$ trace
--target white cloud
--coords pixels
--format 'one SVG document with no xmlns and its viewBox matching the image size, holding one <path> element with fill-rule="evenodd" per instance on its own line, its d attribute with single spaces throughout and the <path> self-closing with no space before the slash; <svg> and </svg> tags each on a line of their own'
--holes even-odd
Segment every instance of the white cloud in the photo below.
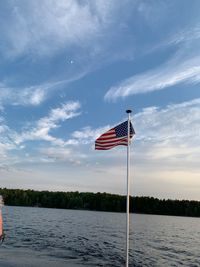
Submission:
<svg viewBox="0 0 200 267">
<path fill-rule="evenodd" d="M 154 107 L 145 109 L 140 113 L 136 114 L 134 117 L 134 122 L 136 130 L 137 135 L 136 136 L 139 140 L 150 141 L 156 142 L 169 140 L 177 142 L 178 139 L 180 143 L 187 144 L 188 142 L 191 144 L 197 142 L 199 138 L 200 132 L 199 127 L 200 119 L 200 98 L 178 104 L 172 104 L 163 109 L 161 109 Z"/>
<path fill-rule="evenodd" d="M 200 167 L 199 163 L 200 153 L 199 149 L 200 145 L 200 98 L 178 104 L 173 104 L 169 105 L 164 108 L 154 107 L 149 107 L 134 115 L 132 120 L 136 133 L 133 139 L 131 150 L 131 176 L 134 182 L 133 190 L 134 194 L 152 195 L 157 197 L 178 198 L 192 198 L 199 199 L 199 195 L 195 187 L 199 187 Z M 90 161 L 94 163 L 94 159 L 98 164 L 91 164 L 90 167 L 96 175 L 97 172 L 110 179 L 114 176 L 117 184 L 126 176 L 126 151 L 123 147 L 119 147 L 103 153 L 99 152 L 95 153 L 95 159 L 92 151 Z M 191 187 L 191 193 L 187 190 Z M 109 175 L 107 170 L 113 174 Z"/>
<path fill-rule="evenodd" d="M 95 139 L 103 133 L 111 128 L 109 125 L 95 129 L 90 128 L 92 127 L 85 127 L 81 130 L 76 131 L 72 133 L 72 137 L 71 141 L 74 140 L 74 143 L 77 144 L 89 144 L 93 142 L 94 142 Z"/>
<path fill-rule="evenodd" d="M 182 153 L 180 148 L 180 150 L 173 148 L 171 149 L 170 144 L 177 145 L 184 145 L 188 144 L 189 147 L 193 142 L 196 148 L 196 142 L 200 142 L 200 127 L 199 129 L 200 121 L 200 99 L 198 98 L 193 100 L 176 104 L 170 104 L 165 108 L 161 108 L 153 106 L 144 109 L 138 113 L 133 116 L 133 125 L 136 132 L 134 139 L 142 143 L 160 144 L 160 142 L 163 144 L 169 145 L 169 156 L 170 154 L 170 148 L 173 155 L 175 151 Z M 89 126 L 73 132 L 71 135 L 72 139 L 68 140 L 73 144 L 89 144 L 94 143 L 95 139 L 103 133 L 116 125 L 107 125 L 102 127 L 94 129 Z"/>
<path fill-rule="evenodd" d="M 34 0 L 30 1 L 22 1 L 13 3 L 12 7 L 8 6 L 10 18 L 4 26 L 5 30 L 2 33 L 2 42 L 7 44 L 6 55 L 13 56 L 20 55 L 24 53 L 33 53 L 39 55 L 47 55 L 58 51 L 63 48 L 69 47 L 72 45 L 87 44 L 88 41 L 94 39 L 110 22 L 111 18 L 110 14 L 115 7 L 114 1 L 104 1 L 98 0 L 94 2 L 82 2 L 74 0 L 62 0 L 58 1 L 54 0 L 45 0 L 41 1 Z"/>
<path fill-rule="evenodd" d="M 10 165 L 12 165 L 15 161 L 15 156 L 10 153 L 12 151 L 16 149 L 17 147 L 15 143 L 13 141 L 12 136 L 14 132 L 6 125 L 4 119 L 2 118 L 0 118 L 0 159 L 1 157 L 0 166 L 0 173 L 2 170 L 6 171 L 10 171 Z"/>
<path fill-rule="evenodd" d="M 142 194 L 153 195 L 159 197 L 194 198 L 198 199 L 197 191 L 195 193 L 194 187 L 199 185 L 200 169 L 199 162 L 200 152 L 198 148 L 200 147 L 200 99 L 194 99 L 194 100 L 178 104 L 169 105 L 165 108 L 162 109 L 154 107 L 142 110 L 142 111 L 134 116 L 133 123 L 135 127 L 136 133 L 135 139 L 132 146 L 132 155 L 134 163 L 133 165 L 135 181 L 135 193 Z M 187 190 L 192 186 L 191 193 Z"/>
<path fill-rule="evenodd" d="M 37 121 L 35 127 L 34 127 L 30 130 L 26 131 L 21 134 L 17 134 L 15 137 L 15 144 L 19 144 L 28 140 L 42 140 L 50 142 L 56 145 L 61 146 L 65 145 L 65 141 L 61 139 L 51 136 L 50 133 L 51 130 L 56 128 L 59 127 L 59 122 L 67 120 L 77 116 L 80 115 L 80 103 L 76 101 L 77 102 L 68 102 L 64 104 L 59 108 L 52 109 L 50 112 L 49 116 L 44 117 Z"/>
<path fill-rule="evenodd" d="M 60 127 L 60 123 L 62 122 L 80 115 L 80 104 L 78 101 L 70 102 L 64 103 L 61 107 L 53 109 L 50 111 L 48 116 L 42 118 L 33 124 L 35 124 L 31 128 L 29 124 L 29 130 L 25 130 L 21 133 L 15 131 L 11 129 L 7 126 L 5 121 L 3 117 L 0 117 L 0 155 L 1 159 L 0 166 L 0 173 L 13 172 L 18 172 L 18 170 L 27 169 L 26 165 L 29 164 L 41 163 L 58 162 L 56 161 L 64 162 L 66 161 L 74 165 L 80 164 L 85 154 L 77 153 L 65 147 L 72 142 L 63 140 L 60 138 L 55 137 L 50 134 L 51 130 Z M 46 148 L 45 150 L 40 149 L 41 145 L 39 145 L 35 148 L 35 152 L 31 153 L 32 154 L 26 152 L 26 141 L 45 141 L 50 143 L 53 147 Z M 15 152 L 13 155 L 13 150 Z"/>
<path fill-rule="evenodd" d="M 199 153 L 197 148 L 200 143 L 200 132 L 199 128 L 200 122 L 200 99 L 194 99 L 194 100 L 177 104 L 172 104 L 163 109 L 156 107 L 151 107 L 143 109 L 140 113 L 135 114 L 133 118 L 133 123 L 136 133 L 134 137 L 134 143 L 136 140 L 138 144 L 137 148 L 139 159 L 158 160 L 175 158 L 179 159 L 184 156 L 186 160 L 195 163 Z M 89 145 L 94 144 L 95 139 L 104 132 L 113 127 L 113 125 L 109 125 L 95 129 L 88 126 L 80 130 L 75 131 L 71 134 L 71 138 L 67 140 L 63 140 L 55 137 L 50 134 L 51 130 L 59 127 L 59 122 L 72 118 L 80 114 L 79 110 L 80 106 L 80 102 L 71 102 L 62 105 L 62 107 L 51 110 L 48 116 L 42 118 L 36 122 L 33 128 L 20 134 L 15 135 L 14 139 L 16 144 L 20 144 L 29 140 L 44 140 L 58 146 L 63 147 L 69 145 Z M 114 150 L 113 157 L 118 153 Z M 67 156 L 68 154 L 67 150 L 63 155 Z M 121 153 L 121 150 L 118 155 Z M 4 127 L 2 129 L 3 132 Z"/>
<path fill-rule="evenodd" d="M 200 142 L 200 99 L 194 99 L 194 100 L 181 103 L 168 105 L 164 108 L 154 107 L 148 107 L 133 116 L 133 125 L 136 131 L 131 148 L 131 161 L 133 164 L 134 193 L 152 195 L 160 197 L 177 197 L 198 198 L 198 194 L 193 189 L 199 185 L 199 177 L 200 173 L 199 160 L 200 154 L 199 150 Z M 72 132 L 72 139 L 66 140 L 57 139 L 50 134 L 51 129 L 58 127 L 60 122 L 78 115 L 80 106 L 79 102 L 71 102 L 50 111 L 48 116 L 42 118 L 36 122 L 34 127 L 17 136 L 6 125 L 3 119 L 1 119 L 1 127 L 0 150 L 1 160 L 0 171 L 4 173 L 11 170 L 14 171 L 17 166 L 26 169 L 26 164 L 39 163 L 46 167 L 49 163 L 58 164 L 66 164 L 77 166 L 77 170 L 70 169 L 70 172 L 82 177 L 84 175 L 79 173 L 84 171 L 92 177 L 97 177 L 99 180 L 103 175 L 105 182 L 110 180 L 104 189 L 121 193 L 125 185 L 123 185 L 123 178 L 126 173 L 126 151 L 124 147 L 114 149 L 107 152 L 95 152 L 90 148 L 96 137 L 112 127 L 109 125 L 95 130 L 90 127 L 86 127 L 78 131 Z M 45 148 L 38 145 L 35 151 L 35 155 L 28 154 L 25 159 L 19 156 L 11 157 L 8 152 L 14 149 L 20 149 L 21 144 L 25 144 L 30 140 L 40 140 L 50 142 L 49 147 Z M 191 194 L 185 189 L 191 187 L 191 181 L 193 186 Z M 79 148 L 72 146 L 67 144 L 78 144 Z M 181 186 L 181 192 L 177 194 L 176 190 Z M 110 184 L 115 180 L 115 188 Z M 99 188 L 101 191 L 101 185 L 99 182 Z M 62 170 L 58 175 L 62 175 Z"/>
<path fill-rule="evenodd" d="M 21 158 L 19 151 L 24 150 L 27 156 L 25 143 L 28 141 L 47 141 L 58 148 L 47 149 L 48 153 L 44 156 L 48 156 L 48 160 L 57 158 L 57 159 L 62 160 L 67 153 L 67 149 L 59 150 L 59 147 L 63 147 L 70 144 L 74 143 L 70 141 L 66 141 L 60 138 L 55 137 L 50 134 L 51 130 L 60 127 L 60 123 L 62 122 L 80 115 L 80 110 L 81 104 L 77 101 L 71 101 L 64 103 L 60 108 L 55 108 L 50 111 L 48 116 L 42 118 L 35 123 L 34 122 L 32 128 L 29 124 L 29 129 L 25 130 L 21 133 L 15 131 L 11 129 L 7 126 L 5 121 L 3 117 L 0 117 L 0 153 L 1 159 L 0 170 L 10 170 L 9 166 L 13 166 L 17 164 L 21 164 L 23 162 L 41 162 L 47 158 L 43 159 L 42 160 L 41 156 L 36 157 L 32 155 L 25 159 Z M 74 164 L 79 164 L 75 157 L 75 153 L 72 153 L 70 161 L 70 156 L 68 157 L 68 161 Z M 15 156 L 9 152 L 14 150 L 17 152 Z M 54 152 L 55 157 L 52 156 Z M 78 158 L 83 157 L 79 155 Z M 16 168 L 10 168 L 14 170 Z"/>
<path fill-rule="evenodd" d="M 165 160 L 170 161 L 183 159 L 183 161 L 187 161 L 193 164 L 197 163 L 200 153 L 198 148 L 200 145 L 200 99 L 196 99 L 178 104 L 173 104 L 169 105 L 165 108 L 154 107 L 144 108 L 141 112 L 134 115 L 132 120 L 136 133 L 133 139 L 133 147 L 134 153 L 139 153 L 134 157 L 143 161 L 148 160 L 154 161 Z M 85 140 L 93 142 L 97 135 L 97 131 L 100 135 L 111 126 L 107 126 L 100 129 L 96 129 L 86 128 L 81 131 L 78 131 L 73 134 L 74 138 Z M 118 152 L 113 150 L 113 156 Z"/>
<path fill-rule="evenodd" d="M 3 108 L 6 104 L 15 105 L 25 105 L 23 106 L 31 105 L 35 106 L 40 104 L 48 97 L 48 93 L 55 87 L 56 87 L 57 83 L 49 84 L 45 84 L 36 86 L 32 86 L 25 88 L 12 88 L 5 85 L 1 83 L 0 86 L 0 104 Z"/>
<path fill-rule="evenodd" d="M 132 95 L 151 92 L 153 91 L 160 90 L 170 87 L 183 82 L 191 82 L 195 83 L 200 81 L 200 56 L 196 55 L 197 56 L 190 59 L 180 59 L 178 56 L 172 60 L 160 67 L 154 70 L 149 71 L 143 74 L 136 75 L 127 79 L 123 81 L 117 85 L 110 88 L 106 94 L 104 99 L 110 100 L 114 100 L 120 97 L 126 97 Z"/>
<path fill-rule="evenodd" d="M 75 74 L 70 77 L 67 78 L 62 80 L 52 82 L 48 82 L 32 86 L 24 87 L 10 87 L 4 83 L 0 82 L 0 111 L 4 110 L 4 106 L 9 105 L 33 106 L 37 106 L 41 104 L 46 100 L 56 91 L 57 91 L 62 88 L 63 85 L 66 85 L 81 78 L 86 75 L 86 73 L 89 71 L 85 68 L 81 73 Z"/>
<path fill-rule="evenodd" d="M 200 79 L 200 52 L 199 48 L 200 42 L 200 24 L 195 21 L 183 27 L 178 28 L 177 31 L 174 30 L 167 32 L 166 37 L 158 41 L 144 52 L 148 54 L 157 51 L 157 52 L 162 51 L 162 54 L 168 54 L 168 48 L 173 48 L 175 53 L 170 53 L 165 62 L 159 65 L 153 69 L 150 69 L 144 72 L 135 74 L 127 79 L 121 81 L 117 84 L 113 86 L 109 89 L 104 97 L 107 100 L 115 100 L 119 98 L 123 98 L 132 95 L 147 93 L 172 87 L 178 84 L 183 83 L 199 83 Z"/>
<path fill-rule="evenodd" d="M 79 151 L 75 150 L 70 149 L 72 148 L 52 147 L 48 147 L 50 148 L 40 149 L 40 153 L 44 156 L 45 156 L 49 159 L 53 160 L 53 162 L 67 162 L 74 165 L 78 165 L 82 164 L 82 160 L 84 160 L 88 157 L 87 156 Z"/>
<path fill-rule="evenodd" d="M 165 40 L 164 44 L 167 45 L 182 44 L 186 42 L 188 42 L 187 43 L 192 41 L 197 40 L 200 38 L 200 26 L 198 25 L 196 25 L 192 27 L 187 27 L 183 29 L 171 36 L 167 42 Z"/>
</svg>

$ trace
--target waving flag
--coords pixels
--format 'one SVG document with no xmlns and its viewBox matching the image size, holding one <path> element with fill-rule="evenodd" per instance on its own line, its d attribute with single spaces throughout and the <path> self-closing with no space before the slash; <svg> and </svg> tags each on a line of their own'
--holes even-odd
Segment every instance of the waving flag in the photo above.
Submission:
<svg viewBox="0 0 200 267">
<path fill-rule="evenodd" d="M 122 123 L 111 129 L 105 133 L 100 136 L 100 137 L 96 139 L 95 144 L 95 149 L 98 150 L 107 150 L 119 145 L 122 145 L 127 146 L 128 144 L 128 121 L 126 121 Z M 130 121 L 130 138 L 132 138 L 135 133 L 135 132 L 131 123 Z"/>
</svg>

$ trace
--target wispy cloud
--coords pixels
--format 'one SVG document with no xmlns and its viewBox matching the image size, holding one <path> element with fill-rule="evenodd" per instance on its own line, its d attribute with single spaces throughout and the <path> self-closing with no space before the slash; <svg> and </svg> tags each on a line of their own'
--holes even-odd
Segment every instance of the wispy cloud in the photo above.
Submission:
<svg viewBox="0 0 200 267">
<path fill-rule="evenodd" d="M 4 82 L 0 82 L 0 110 L 2 109 L 3 110 L 6 105 L 10 105 L 31 106 L 37 106 L 41 104 L 45 101 L 56 92 L 60 90 L 60 93 L 62 90 L 64 85 L 66 86 L 71 83 L 85 76 L 89 71 L 89 69 L 85 68 L 84 70 L 79 73 L 77 73 L 71 74 L 71 76 L 67 78 L 59 80 L 48 82 L 40 83 L 42 84 L 33 85 L 25 87 L 21 86 L 22 87 L 14 87 L 10 86 Z"/>
<path fill-rule="evenodd" d="M 134 188 L 137 188 L 134 194 L 140 194 L 153 195 L 158 197 L 177 198 L 199 199 L 199 195 L 195 187 L 199 187 L 199 177 L 200 173 L 199 160 L 200 154 L 199 150 L 200 142 L 199 117 L 200 103 L 200 99 L 176 105 L 170 105 L 164 109 L 154 108 L 149 110 L 145 110 L 135 116 L 136 140 L 133 145 L 132 150 L 134 161 L 134 176 L 136 179 Z"/>
<path fill-rule="evenodd" d="M 170 104 L 165 108 L 161 109 L 157 107 L 146 108 L 139 113 L 134 116 L 134 120 L 137 133 L 136 137 L 139 140 L 146 142 L 152 142 L 159 143 L 163 141 L 169 143 L 167 142 L 171 142 L 175 145 L 179 143 L 184 145 L 188 144 L 196 146 L 199 141 L 200 132 L 199 128 L 200 118 L 199 120 L 200 110 L 200 98 L 178 104 Z"/>
<path fill-rule="evenodd" d="M 193 100 L 184 102 L 177 104 L 171 104 L 164 108 L 152 106 L 144 109 L 140 112 L 134 115 L 133 120 L 134 127 L 136 131 L 136 135 L 133 137 L 139 142 L 144 143 L 148 143 L 157 144 L 161 142 L 169 144 L 171 141 L 175 145 L 179 143 L 184 145 L 188 144 L 188 146 L 193 143 L 195 147 L 197 142 L 200 144 L 199 138 L 200 134 L 199 126 L 200 122 L 200 99 L 198 98 Z M 68 140 L 73 144 L 92 144 L 97 137 L 109 129 L 116 125 L 107 125 L 102 127 L 94 129 L 92 127 L 88 126 L 76 131 L 71 134 L 72 139 Z"/>
<path fill-rule="evenodd" d="M 155 91 L 164 89 L 175 86 L 181 83 L 199 83 L 200 79 L 200 52 L 199 48 L 200 42 L 200 26 L 199 22 L 190 20 L 190 24 L 183 27 L 178 28 L 177 31 L 169 31 L 166 33 L 166 37 L 158 41 L 148 48 L 146 53 L 149 53 L 157 51 L 164 51 L 168 55 L 167 48 L 173 48 L 174 52 L 169 54 L 165 62 L 152 69 L 147 70 L 141 73 L 136 74 L 126 79 L 121 81 L 117 84 L 111 87 L 107 92 L 104 97 L 107 100 L 116 100 L 116 99 L 138 94 L 147 93 Z"/>
<path fill-rule="evenodd" d="M 78 102 L 68 102 L 64 104 L 59 108 L 52 109 L 49 115 L 40 119 L 40 120 L 35 123 L 36 125 L 31 130 L 25 131 L 21 134 L 17 134 L 15 137 L 15 142 L 16 144 L 20 144 L 26 141 L 35 140 L 42 140 L 50 142 L 56 145 L 62 146 L 65 145 L 65 141 L 59 138 L 53 137 L 50 133 L 51 130 L 59 127 L 59 122 L 61 122 L 70 119 L 79 115 L 80 115 L 80 103 Z"/>
<path fill-rule="evenodd" d="M 200 153 L 198 148 L 200 145 L 200 98 L 190 101 L 169 105 L 164 108 L 158 107 L 151 107 L 143 109 L 133 117 L 133 123 L 136 133 L 133 140 L 132 150 L 134 161 L 134 177 L 137 177 L 135 184 L 136 191 L 139 195 L 141 192 L 152 195 L 155 189 L 151 184 L 157 185 L 157 190 L 163 196 L 173 196 L 171 187 L 179 184 L 181 178 L 181 184 L 188 185 L 191 180 L 197 185 L 200 171 L 199 162 Z M 16 135 L 6 125 L 3 119 L 1 121 L 0 153 L 2 160 L 0 168 L 3 173 L 10 170 L 14 171 L 15 166 L 22 166 L 27 163 L 38 163 L 46 165 L 55 163 L 74 165 L 81 168 L 87 164 L 87 171 L 99 179 L 102 175 L 102 171 L 105 175 L 105 181 L 113 179 L 113 174 L 116 181 L 115 187 L 122 186 L 122 178 L 125 173 L 125 151 L 123 148 L 119 149 L 114 149 L 106 153 L 99 153 L 94 155 L 94 151 L 90 148 L 94 143 L 95 138 L 111 127 L 111 125 L 96 129 L 89 126 L 71 133 L 71 139 L 66 140 L 58 139 L 51 135 L 51 130 L 59 126 L 61 121 L 67 120 L 79 114 L 80 104 L 79 102 L 64 103 L 61 107 L 53 109 L 49 112 L 49 115 L 40 119 L 28 130 Z M 49 147 L 43 147 L 39 144 L 34 152 L 38 155 L 30 155 L 22 158 L 19 156 L 11 157 L 8 152 L 14 149 L 20 149 L 20 146 L 31 140 L 41 140 L 49 143 Z M 78 149 L 68 143 L 80 145 Z M 166 190 L 162 192 L 163 184 Z"/>
<path fill-rule="evenodd" d="M 105 100 L 114 100 L 121 97 L 126 97 L 132 95 L 150 92 L 167 88 L 183 82 L 189 82 L 196 83 L 200 81 L 200 56 L 197 56 L 187 60 L 185 59 L 180 59 L 178 56 L 174 59 L 154 70 L 149 71 L 129 78 L 115 86 L 111 87 L 105 96 Z"/>
<path fill-rule="evenodd" d="M 199 161 L 200 153 L 199 149 L 200 143 L 200 98 L 178 104 L 173 104 L 169 105 L 164 108 L 158 107 L 149 107 L 134 115 L 132 122 L 136 132 L 136 134 L 133 139 L 133 143 L 131 147 L 131 162 L 133 170 L 134 182 L 134 194 L 143 194 L 166 197 L 191 198 L 199 198 L 198 192 L 190 194 L 188 188 L 192 185 L 194 188 L 199 186 L 199 180 L 200 170 Z M 114 176 L 118 183 L 126 173 L 125 166 L 125 150 L 117 148 L 107 152 L 97 154 L 95 160 L 99 164 L 94 164 L 89 168 L 93 168 L 95 174 L 103 171 L 105 176 L 112 180 Z M 180 194 L 176 189 L 181 187 Z M 90 158 L 91 162 L 94 159 Z"/>
<path fill-rule="evenodd" d="M 137 162 L 152 161 L 159 163 L 165 160 L 167 167 L 173 162 L 177 162 L 181 160 L 188 162 L 189 166 L 195 165 L 199 170 L 199 165 L 197 164 L 200 153 L 198 149 L 200 145 L 200 131 L 199 127 L 200 123 L 200 98 L 178 104 L 171 104 L 164 108 L 156 107 L 151 107 L 143 109 L 140 113 L 135 114 L 133 118 L 133 123 L 136 133 L 133 139 L 134 145 L 133 144 L 135 156 Z M 94 144 L 95 138 L 113 126 L 108 126 L 96 129 L 92 129 L 91 127 L 87 127 L 74 132 L 72 135 L 75 144 L 89 145 Z M 109 153 L 109 159 L 109 165 L 114 157 L 114 164 L 116 164 L 116 152 L 120 161 L 121 159 L 120 155 L 123 151 L 119 150 L 114 150 Z M 104 153 L 104 159 L 106 156 Z"/>
<path fill-rule="evenodd" d="M 187 27 L 172 35 L 166 43 L 166 39 L 163 44 L 167 45 L 171 45 L 182 44 L 192 42 L 198 40 L 200 37 L 200 25 L 196 24 L 198 25 L 196 25 L 192 27 Z"/>
<path fill-rule="evenodd" d="M 15 132 L 16 131 L 13 131 L 7 126 L 5 121 L 3 117 L 0 117 L 0 155 L 1 159 L 0 166 L 0 172 L 3 171 L 10 171 L 10 165 L 12 165 L 15 161 L 15 156 L 9 153 L 11 152 L 11 151 L 16 149 L 17 145 L 13 142 L 13 138 L 12 137 Z M 20 146 L 19 149 L 20 151 Z"/>
<path fill-rule="evenodd" d="M 66 64 L 69 55 L 69 61 L 71 62 L 70 56 L 77 57 L 77 62 L 76 67 L 67 69 L 65 65 L 63 73 L 59 75 L 72 81 L 81 77 L 106 63 L 126 58 L 130 59 L 133 55 L 139 51 L 137 43 L 141 41 L 141 37 L 136 26 L 130 27 L 129 23 L 133 13 L 141 23 L 141 27 L 145 30 L 150 28 L 154 30 L 159 19 L 166 20 L 164 13 L 171 10 L 167 4 L 150 4 L 145 1 L 137 1 L 134 4 L 129 0 L 116 4 L 114 0 L 106 1 L 99 0 L 95 1 L 87 1 L 83 3 L 79 1 L 53 0 L 36 1 L 32 0 L 28 1 L 23 1 L 5 5 L 4 7 L 8 19 L 2 20 L 2 24 L 0 40 L 0 50 L 2 57 L 6 56 L 11 58 L 23 55 L 27 59 L 33 70 L 37 72 L 38 57 L 41 59 L 39 64 L 44 64 L 43 56 L 51 57 L 62 54 L 62 58 L 67 57 L 61 63 Z M 13 103 L 17 105 L 38 105 L 44 101 L 49 96 L 49 92 L 58 85 L 48 83 L 35 86 L 30 86 L 26 88 L 9 88 L 9 86 L 1 86 L 0 103 L 5 101 Z M 112 88 L 106 95 L 107 99 L 115 98 L 136 93 L 139 81 L 142 81 L 143 76 L 137 76 L 129 79 Z M 150 73 L 144 74 L 144 77 L 150 80 L 150 88 L 144 83 L 145 92 L 153 89 L 153 82 L 150 76 L 155 77 L 155 83 L 160 83 L 154 88 L 163 88 L 175 83 L 174 79 L 183 79 L 178 76 L 192 76 L 193 69 L 188 72 L 183 69 L 179 75 L 178 71 L 171 80 L 168 76 L 164 77 L 164 73 Z M 113 46 L 113 40 L 117 43 L 123 35 L 128 41 L 119 46 Z M 38 75 L 48 70 L 40 68 Z M 171 44 L 177 42 L 171 39 Z M 120 27 L 116 30 L 116 25 Z M 79 47 L 75 51 L 74 47 Z M 138 89 L 141 93 L 143 89 Z M 77 77 L 72 78 L 73 75 Z"/>
<path fill-rule="evenodd" d="M 75 144 L 90 144 L 100 135 L 104 132 L 111 128 L 109 125 L 95 129 L 92 129 L 92 128 L 88 126 L 89 127 L 84 127 L 83 129 L 73 132 L 71 136 L 72 136 L 71 142 Z"/>
<path fill-rule="evenodd" d="M 6 105 L 20 105 L 27 106 L 31 105 L 36 106 L 40 104 L 46 100 L 49 95 L 61 82 L 57 82 L 53 83 L 48 83 L 35 86 L 33 86 L 22 88 L 15 88 L 9 87 L 1 82 L 0 87 L 0 104 L 3 108 Z"/>
<path fill-rule="evenodd" d="M 137 191 L 140 192 L 145 188 L 146 194 L 156 194 L 152 185 L 156 185 L 157 191 L 165 197 L 169 196 L 173 197 L 177 195 L 177 187 L 188 187 L 192 184 L 198 186 L 199 182 L 198 178 L 200 173 L 199 161 L 200 153 L 198 148 L 200 145 L 200 132 L 199 128 L 200 120 L 200 99 L 194 99 L 194 100 L 177 104 L 169 105 L 165 108 L 152 107 L 144 110 L 134 116 L 134 124 L 136 132 L 135 141 L 132 147 L 134 155 L 134 165 L 135 175 L 137 178 Z M 185 198 L 191 198 L 192 194 L 190 195 L 185 189 L 180 192 L 179 197 L 183 198 L 185 192 Z M 198 199 L 198 194 L 192 196 Z M 164 186 L 165 190 L 161 190 Z"/>
<path fill-rule="evenodd" d="M 99 34 L 101 30 L 105 28 L 110 22 L 110 12 L 115 8 L 114 1 L 99 1 L 83 3 L 76 1 L 67 1 L 63 0 L 59 1 L 53 0 L 49 1 L 46 0 L 42 1 L 24 1 L 14 3 L 10 6 L 6 7 L 11 10 L 9 19 L 4 26 L 4 31 L 2 31 L 2 42 L 7 44 L 6 54 L 10 56 L 14 56 L 28 53 L 43 56 L 55 53 L 61 49 L 68 47 L 72 45 L 87 44 L 87 42 Z"/>
<path fill-rule="evenodd" d="M 40 149 L 40 154 L 41 154 L 54 162 L 67 162 L 74 165 L 79 165 L 83 163 L 81 162 L 87 158 L 87 156 L 79 151 L 75 150 L 71 148 L 55 147 L 48 147 L 50 148 Z"/>
<path fill-rule="evenodd" d="M 79 160 L 83 158 L 85 154 L 77 153 L 65 147 L 70 144 L 75 144 L 69 140 L 65 140 L 56 137 L 51 134 L 51 131 L 61 126 L 61 123 L 65 121 L 73 118 L 80 115 L 81 113 L 80 109 L 81 105 L 78 101 L 70 101 L 63 104 L 59 107 L 55 108 L 50 111 L 48 116 L 43 117 L 37 121 L 29 123 L 28 129 L 25 127 L 21 133 L 9 128 L 6 124 L 6 122 L 2 116 L 0 119 L 0 153 L 1 159 L 0 169 L 3 171 L 12 169 L 13 171 L 15 168 L 11 166 L 15 166 L 17 164 L 23 164 L 26 162 L 32 163 L 37 162 L 48 162 L 49 160 L 58 161 L 67 161 L 73 164 L 78 164 Z M 38 145 L 37 152 L 39 153 L 37 157 L 33 155 L 26 155 L 26 142 L 31 141 L 44 141 L 50 143 L 49 149 L 42 150 L 40 145 Z M 16 150 L 16 155 L 14 156 L 8 152 Z M 22 154 L 24 154 L 24 158 L 21 158 L 19 151 L 22 150 Z"/>
</svg>

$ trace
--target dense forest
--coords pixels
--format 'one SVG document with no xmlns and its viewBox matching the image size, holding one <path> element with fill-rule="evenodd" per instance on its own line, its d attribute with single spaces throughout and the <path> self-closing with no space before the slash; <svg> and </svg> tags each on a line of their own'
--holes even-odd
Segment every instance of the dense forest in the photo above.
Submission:
<svg viewBox="0 0 200 267">
<path fill-rule="evenodd" d="M 20 206 L 45 207 L 48 208 L 74 209 L 87 210 L 103 211 L 122 212 L 126 212 L 126 196 L 104 193 L 91 193 L 87 192 L 83 193 L 79 192 L 60 192 L 38 191 L 30 190 L 12 189 L 8 189 L 4 188 L 0 190 L 0 195 L 2 195 L 4 199 L 5 205 Z M 200 201 L 178 200 L 171 200 L 159 199 L 151 197 L 130 197 L 130 212 L 138 213 L 153 214 L 168 215 L 185 216 L 189 216 L 200 217 Z"/>
</svg>

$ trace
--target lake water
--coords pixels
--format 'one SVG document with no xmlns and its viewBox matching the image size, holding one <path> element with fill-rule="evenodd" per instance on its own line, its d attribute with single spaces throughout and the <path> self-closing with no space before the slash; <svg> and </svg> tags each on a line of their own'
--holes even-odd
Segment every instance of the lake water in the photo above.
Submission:
<svg viewBox="0 0 200 267">
<path fill-rule="evenodd" d="M 0 248 L 0 267 L 33 267 L 62 267 L 66 266 L 70 267 L 91 266 L 124 266 L 125 244 L 125 237 L 126 215 L 121 213 L 112 213 L 85 211 L 65 210 L 36 208 L 14 207 L 3 207 L 4 226 L 6 234 L 5 242 Z M 131 222 L 130 231 L 130 266 L 165 266 L 192 266 L 190 267 L 200 266 L 200 218 L 192 218 L 133 214 L 130 217 Z"/>
</svg>

